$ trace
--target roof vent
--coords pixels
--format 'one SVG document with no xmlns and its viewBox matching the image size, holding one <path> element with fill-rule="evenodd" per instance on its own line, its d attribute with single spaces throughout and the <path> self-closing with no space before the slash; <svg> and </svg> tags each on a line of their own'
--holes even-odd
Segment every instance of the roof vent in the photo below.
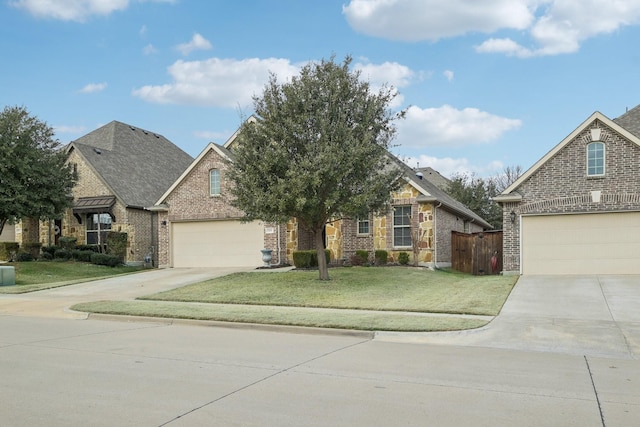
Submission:
<svg viewBox="0 0 640 427">
<path fill-rule="evenodd" d="M 130 125 L 130 129 L 133 131 L 137 130 L 136 129 L 135 127 L 131 126 Z"/>
<path fill-rule="evenodd" d="M 100 149 L 98 148 L 93 148 L 93 150 L 96 154 L 100 155 L 102 153 Z"/>
<path fill-rule="evenodd" d="M 423 178 L 423 173 L 420 171 L 419 170 L 416 174 L 416 175 L 421 181 Z"/>
<path fill-rule="evenodd" d="M 156 138 L 160 138 L 160 136 L 159 135 L 154 133 L 154 135 Z"/>
</svg>

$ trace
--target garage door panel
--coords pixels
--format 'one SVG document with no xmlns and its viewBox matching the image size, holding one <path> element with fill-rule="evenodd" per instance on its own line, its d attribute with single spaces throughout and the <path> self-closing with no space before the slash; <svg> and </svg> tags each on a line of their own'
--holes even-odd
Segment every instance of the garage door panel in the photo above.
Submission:
<svg viewBox="0 0 640 427">
<path fill-rule="evenodd" d="M 243 223 L 239 221 L 208 221 L 204 222 L 196 222 L 172 223 L 172 266 L 177 267 L 256 267 L 261 265 L 261 255 L 260 250 L 264 248 L 264 230 L 262 222 Z"/>
<path fill-rule="evenodd" d="M 640 274 L 640 213 L 636 212 L 589 214 L 544 216 L 526 216 L 522 218 L 522 274 Z"/>
</svg>

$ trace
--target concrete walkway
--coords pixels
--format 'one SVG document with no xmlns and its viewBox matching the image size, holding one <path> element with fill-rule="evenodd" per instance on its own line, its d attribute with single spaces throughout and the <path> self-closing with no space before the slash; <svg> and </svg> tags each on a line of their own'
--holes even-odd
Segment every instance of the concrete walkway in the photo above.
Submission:
<svg viewBox="0 0 640 427">
<path fill-rule="evenodd" d="M 150 270 L 138 273 L 113 277 L 85 283 L 60 287 L 24 294 L 0 294 L 0 315 L 16 315 L 34 317 L 48 317 L 82 319 L 86 319 L 89 314 L 71 311 L 67 308 L 79 303 L 106 300 L 132 300 L 138 297 L 168 290 L 241 271 L 253 270 L 249 268 L 230 268 L 179 268 Z"/>
<path fill-rule="evenodd" d="M 376 332 L 376 340 L 485 347 L 611 357 L 629 359 L 640 359 L 640 276 L 521 276 L 499 315 L 485 327 L 475 330 L 454 332 L 402 334 L 389 332 Z"/>
</svg>

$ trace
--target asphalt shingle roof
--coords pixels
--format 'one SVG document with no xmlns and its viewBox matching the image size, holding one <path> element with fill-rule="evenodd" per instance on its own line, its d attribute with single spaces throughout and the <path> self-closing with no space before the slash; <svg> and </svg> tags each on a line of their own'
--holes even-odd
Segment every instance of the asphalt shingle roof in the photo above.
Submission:
<svg viewBox="0 0 640 427">
<path fill-rule="evenodd" d="M 138 207 L 151 207 L 192 162 L 193 158 L 162 135 L 116 121 L 112 121 L 69 144 L 68 150 L 76 148 L 102 177 L 115 193 L 127 206 Z"/>
<path fill-rule="evenodd" d="M 638 105 L 621 116 L 612 120 L 619 125 L 640 138 L 640 105 Z"/>
</svg>

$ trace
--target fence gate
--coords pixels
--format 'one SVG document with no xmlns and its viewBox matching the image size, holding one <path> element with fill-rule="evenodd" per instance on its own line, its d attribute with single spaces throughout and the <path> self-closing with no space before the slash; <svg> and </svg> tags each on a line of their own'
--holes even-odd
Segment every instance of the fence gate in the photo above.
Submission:
<svg viewBox="0 0 640 427">
<path fill-rule="evenodd" d="M 452 269 L 462 272 L 477 275 L 499 274 L 503 269 L 502 257 L 503 235 L 502 231 L 494 231 L 474 233 L 464 233 L 452 231 Z M 495 262 L 491 263 L 494 255 L 496 256 Z"/>
</svg>

